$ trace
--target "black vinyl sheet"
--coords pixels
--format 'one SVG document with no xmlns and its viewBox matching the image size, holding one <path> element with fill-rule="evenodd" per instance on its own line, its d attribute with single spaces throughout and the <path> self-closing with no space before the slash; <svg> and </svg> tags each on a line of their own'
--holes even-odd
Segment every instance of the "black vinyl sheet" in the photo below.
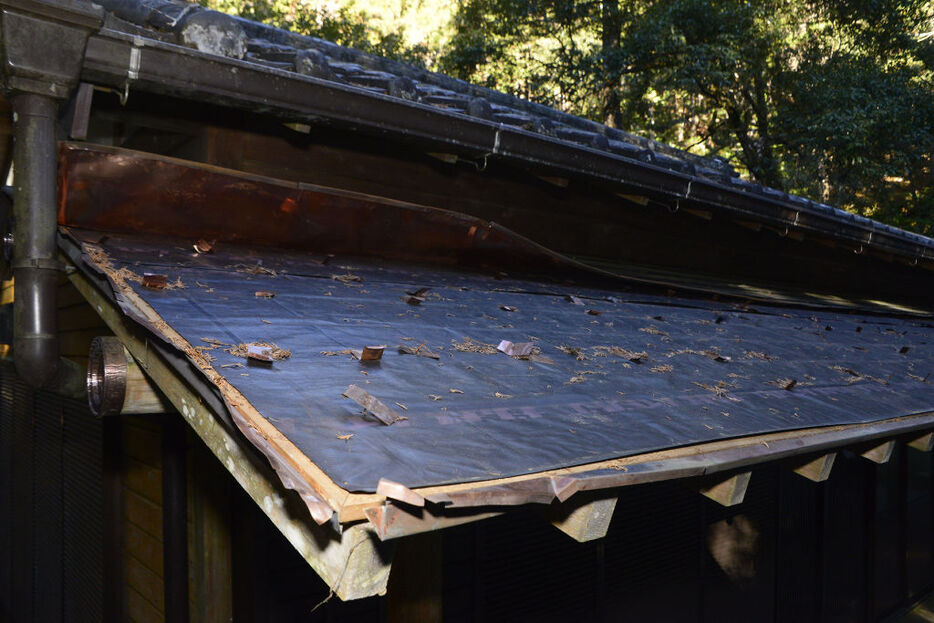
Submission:
<svg viewBox="0 0 934 623">
<path fill-rule="evenodd" d="M 726 438 L 820 426 L 861 423 L 920 413 L 934 409 L 932 340 L 934 325 L 923 319 L 876 316 L 725 301 L 684 293 L 647 294 L 615 282 L 601 287 L 465 273 L 454 269 L 385 263 L 375 259 L 323 258 L 304 253 L 229 247 L 198 256 L 182 241 L 110 236 L 99 243 L 115 264 L 137 273 L 163 273 L 186 287 L 160 291 L 131 284 L 162 318 L 194 346 L 211 347 L 202 337 L 233 345 L 266 340 L 292 352 L 291 357 L 268 366 L 252 365 L 218 347 L 208 350 L 215 368 L 288 438 L 336 482 L 352 492 L 372 492 L 382 477 L 413 487 L 491 479 L 587 463 Z M 506 355 L 457 351 L 453 346 L 467 338 L 495 346 L 502 340 L 534 343 L 553 363 L 519 360 Z M 379 423 L 341 393 L 354 383 L 409 419 L 388 426 Z M 349 356 L 323 353 L 387 344 L 380 363 L 362 363 Z M 648 354 L 640 364 L 596 348 L 603 345 Z M 399 353 L 398 345 L 424 346 L 441 355 L 439 360 Z M 405 293 L 427 287 L 426 300 L 416 307 L 404 301 Z M 358 276 L 360 281 L 338 281 L 340 274 Z M 274 291 L 274 298 L 255 296 L 258 291 Z M 558 347 L 577 349 L 577 356 Z"/>
</svg>

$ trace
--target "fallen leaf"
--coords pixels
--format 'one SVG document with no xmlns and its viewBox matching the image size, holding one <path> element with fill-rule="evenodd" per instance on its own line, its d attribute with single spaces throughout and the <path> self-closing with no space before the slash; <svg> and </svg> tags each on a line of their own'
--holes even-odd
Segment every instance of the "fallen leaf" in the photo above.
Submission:
<svg viewBox="0 0 934 623">
<path fill-rule="evenodd" d="M 370 394 L 357 386 L 352 384 L 343 392 L 343 396 L 352 400 L 358 404 L 382 423 L 388 426 L 398 421 L 408 419 L 400 415 L 392 409 Z"/>
<path fill-rule="evenodd" d="M 412 295 L 408 294 L 404 296 L 403 295 L 402 300 L 406 302 L 407 304 L 415 306 L 419 305 L 426 300 L 424 297 Z"/>
<path fill-rule="evenodd" d="M 793 389 L 798 383 L 796 379 L 782 378 L 772 381 L 768 383 L 789 391 Z"/>
<path fill-rule="evenodd" d="M 585 310 L 588 315 L 598 316 L 602 314 L 602 311 L 591 309 Z"/>
<path fill-rule="evenodd" d="M 464 392 L 462 390 L 454 388 L 450 388 L 449 391 L 449 393 L 456 394 L 464 394 Z"/>
<path fill-rule="evenodd" d="M 504 305 L 500 305 L 499 308 L 504 311 L 509 312 L 517 312 L 518 308 L 512 306 Z"/>
<path fill-rule="evenodd" d="M 348 440 L 354 436 L 354 435 L 355 434 L 352 433 L 348 434 L 337 434 L 337 439 L 342 440 Z"/>
<path fill-rule="evenodd" d="M 899 349 L 899 354 L 905 354 L 910 351 L 910 347 L 906 346 L 904 346 Z"/>
<path fill-rule="evenodd" d="M 430 287 L 423 287 L 411 292 L 407 291 L 405 292 L 410 296 L 419 297 L 424 299 L 424 295 L 430 290 Z"/>
<path fill-rule="evenodd" d="M 275 292 L 262 290 L 260 291 L 256 291 L 254 295 L 255 297 L 264 298 L 268 299 L 276 296 Z"/>
</svg>

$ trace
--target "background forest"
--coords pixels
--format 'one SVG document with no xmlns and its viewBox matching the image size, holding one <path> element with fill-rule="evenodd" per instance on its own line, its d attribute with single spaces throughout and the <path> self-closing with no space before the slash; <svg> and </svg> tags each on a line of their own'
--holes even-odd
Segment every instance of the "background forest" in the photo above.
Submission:
<svg viewBox="0 0 934 623">
<path fill-rule="evenodd" d="M 428 0 L 202 0 L 207 6 L 449 74 L 705 155 L 720 155 L 755 181 L 927 234 L 934 232 L 934 1 L 924 0 Z"/>
</svg>

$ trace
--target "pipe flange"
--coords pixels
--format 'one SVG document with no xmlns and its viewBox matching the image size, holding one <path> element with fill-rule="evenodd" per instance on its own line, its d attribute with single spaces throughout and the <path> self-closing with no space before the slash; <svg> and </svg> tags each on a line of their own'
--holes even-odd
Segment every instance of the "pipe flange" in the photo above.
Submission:
<svg viewBox="0 0 934 623">
<path fill-rule="evenodd" d="M 95 337 L 90 345 L 87 381 L 87 389 L 88 401 L 91 412 L 98 417 L 117 415 L 121 412 L 126 395 L 127 359 L 125 349 L 118 337 Z"/>
</svg>

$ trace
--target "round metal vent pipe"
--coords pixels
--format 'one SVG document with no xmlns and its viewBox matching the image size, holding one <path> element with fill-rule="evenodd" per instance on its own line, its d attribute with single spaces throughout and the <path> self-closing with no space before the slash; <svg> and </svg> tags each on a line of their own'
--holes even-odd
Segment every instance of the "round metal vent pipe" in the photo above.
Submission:
<svg viewBox="0 0 934 623">
<path fill-rule="evenodd" d="M 101 417 L 124 414 L 144 414 L 165 413 L 173 410 L 170 404 L 143 372 L 119 339 L 115 337 L 95 337 L 91 343 L 86 385 L 89 406 L 93 414 Z"/>
</svg>

